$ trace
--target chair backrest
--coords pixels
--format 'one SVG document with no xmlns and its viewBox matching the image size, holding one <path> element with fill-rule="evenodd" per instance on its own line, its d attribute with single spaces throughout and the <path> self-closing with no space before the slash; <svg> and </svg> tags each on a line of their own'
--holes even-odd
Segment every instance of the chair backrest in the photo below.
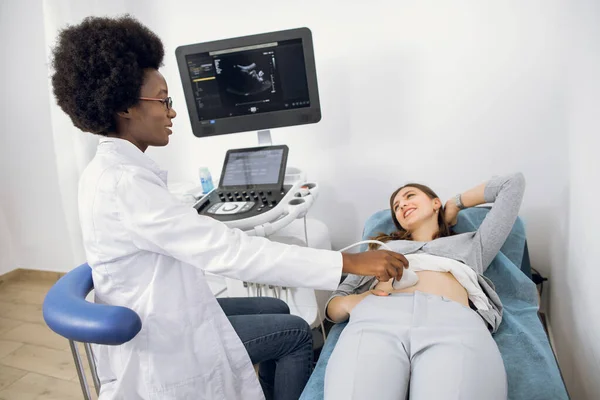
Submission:
<svg viewBox="0 0 600 400">
<path fill-rule="evenodd" d="M 92 271 L 87 262 L 69 272 L 53 285 L 46 296 L 43 305 L 43 314 L 46 324 L 56 333 L 70 340 L 79 342 L 112 345 L 118 345 L 129 341 L 137 335 L 142 325 L 140 317 L 132 310 L 124 307 L 99 304 L 86 301 L 86 297 L 93 288 Z"/>
</svg>

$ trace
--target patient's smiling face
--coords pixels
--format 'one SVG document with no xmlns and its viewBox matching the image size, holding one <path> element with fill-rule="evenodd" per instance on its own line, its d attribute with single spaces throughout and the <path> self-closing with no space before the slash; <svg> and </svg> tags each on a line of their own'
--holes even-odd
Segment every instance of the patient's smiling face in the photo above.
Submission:
<svg viewBox="0 0 600 400">
<path fill-rule="evenodd" d="M 402 228 L 408 231 L 413 231 L 417 228 L 424 222 L 437 221 L 437 215 L 435 210 L 441 208 L 441 201 L 437 198 L 432 199 L 424 192 L 416 187 L 406 186 L 399 190 L 392 202 L 392 208 L 396 217 Z"/>
</svg>

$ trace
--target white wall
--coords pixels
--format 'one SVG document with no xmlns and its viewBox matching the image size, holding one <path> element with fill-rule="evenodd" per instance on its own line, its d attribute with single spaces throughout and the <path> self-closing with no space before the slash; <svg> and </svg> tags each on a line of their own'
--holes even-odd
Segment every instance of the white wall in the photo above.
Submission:
<svg viewBox="0 0 600 400">
<path fill-rule="evenodd" d="M 566 263 L 554 263 L 552 270 L 550 309 L 550 319 L 560 364 L 573 399 L 600 399 L 600 341 L 600 313 L 598 309 L 600 298 L 598 287 L 600 280 L 600 215 L 598 211 L 598 200 L 600 196 L 600 168 L 598 162 L 598 150 L 600 146 L 598 113 L 600 106 L 600 3 L 593 0 L 582 0 L 573 3 L 570 23 L 573 29 L 568 51 L 569 66 L 568 83 L 568 128 L 570 171 L 570 192 L 564 209 L 568 214 L 568 247 Z"/>
<path fill-rule="evenodd" d="M 14 269 L 19 265 L 18 254 L 16 253 L 12 235 L 10 231 L 6 216 L 2 208 L 0 208 L 0 275 L 9 272 Z M 3 192 L 2 197 L 4 198 L 5 194 Z"/>
<path fill-rule="evenodd" d="M 72 266 L 72 257 L 64 222 L 65 216 L 60 199 L 50 120 L 50 97 L 47 89 L 48 75 L 45 52 L 42 5 L 40 0 L 9 0 L 0 2 L 0 52 L 2 59 L 0 66 L 0 88 L 2 88 L 0 114 L 0 275 L 18 267 L 51 270 L 65 270 Z"/>
</svg>

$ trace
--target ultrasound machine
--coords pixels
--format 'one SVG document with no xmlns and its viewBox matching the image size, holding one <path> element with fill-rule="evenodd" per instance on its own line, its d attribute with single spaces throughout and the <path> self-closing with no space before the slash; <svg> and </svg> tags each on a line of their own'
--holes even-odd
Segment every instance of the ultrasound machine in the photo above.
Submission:
<svg viewBox="0 0 600 400">
<path fill-rule="evenodd" d="M 301 170 L 293 174 L 287 164 L 289 148 L 285 145 L 272 145 L 270 129 L 320 122 L 321 115 L 311 31 L 307 27 L 182 46 L 175 51 L 193 133 L 198 138 L 241 132 L 258 131 L 258 147 L 231 149 L 226 154 L 218 186 L 195 203 L 194 208 L 201 214 L 220 220 L 232 228 L 237 228 L 251 234 L 290 244 L 308 245 L 309 237 L 311 247 L 331 249 L 329 231 L 320 221 L 308 220 L 308 230 L 306 214 L 316 199 L 319 188 L 317 183 L 306 181 Z M 324 303 L 328 294 L 309 289 L 276 287 L 226 278 L 228 297 L 268 296 L 281 298 L 288 303 L 291 313 L 302 317 L 315 327 L 323 321 L 317 301 Z M 304 218 L 304 224 L 292 224 L 298 218 Z"/>
<path fill-rule="evenodd" d="M 232 228 L 238 228 L 252 235 L 269 236 L 291 223 L 295 219 L 304 217 L 316 198 L 319 186 L 313 182 L 285 182 L 288 153 L 288 146 L 272 146 L 269 129 L 318 122 L 321 118 L 311 31 L 306 28 L 295 29 L 183 46 L 176 48 L 176 56 L 193 132 L 196 137 L 203 137 L 256 130 L 260 147 L 229 150 L 226 155 L 218 187 L 199 200 L 194 206 L 199 213 L 220 220 Z"/>
</svg>

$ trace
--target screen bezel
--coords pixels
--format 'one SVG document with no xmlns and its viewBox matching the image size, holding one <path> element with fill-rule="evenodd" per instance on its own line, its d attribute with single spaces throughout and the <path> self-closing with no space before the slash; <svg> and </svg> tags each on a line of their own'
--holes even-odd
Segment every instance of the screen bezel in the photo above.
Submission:
<svg viewBox="0 0 600 400">
<path fill-rule="evenodd" d="M 311 29 L 305 28 L 293 29 L 195 44 L 180 46 L 175 51 L 184 93 L 187 108 L 193 133 L 196 137 L 204 137 L 225 134 L 260 130 L 320 122 L 321 115 Z M 262 44 L 266 43 L 283 41 L 292 39 L 302 39 L 310 106 L 307 107 L 216 119 L 214 125 L 208 121 L 200 121 L 196 107 L 186 59 L 188 55 Z"/>
<path fill-rule="evenodd" d="M 283 186 L 289 149 L 287 145 L 277 145 L 275 146 L 268 146 L 254 147 L 239 149 L 232 149 L 228 150 L 223 164 L 219 185 L 219 189 L 226 190 L 250 190 L 254 189 L 275 190 L 280 190 Z M 238 153 L 242 153 L 255 152 L 269 150 L 277 150 L 279 149 L 283 149 L 282 160 L 281 158 L 278 180 L 276 184 L 241 185 L 224 186 L 224 183 L 226 167 L 229 161 L 230 155 Z"/>
</svg>

